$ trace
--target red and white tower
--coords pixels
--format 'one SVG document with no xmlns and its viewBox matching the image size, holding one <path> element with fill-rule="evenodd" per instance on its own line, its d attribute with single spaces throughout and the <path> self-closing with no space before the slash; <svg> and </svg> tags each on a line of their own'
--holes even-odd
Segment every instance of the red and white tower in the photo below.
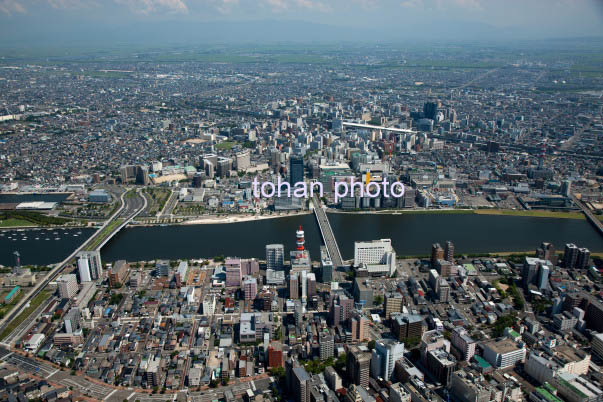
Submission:
<svg viewBox="0 0 603 402">
<path fill-rule="evenodd" d="M 304 232 L 301 225 L 300 224 L 299 230 L 296 231 L 296 237 L 297 251 L 303 251 L 305 250 L 305 246 Z"/>
</svg>

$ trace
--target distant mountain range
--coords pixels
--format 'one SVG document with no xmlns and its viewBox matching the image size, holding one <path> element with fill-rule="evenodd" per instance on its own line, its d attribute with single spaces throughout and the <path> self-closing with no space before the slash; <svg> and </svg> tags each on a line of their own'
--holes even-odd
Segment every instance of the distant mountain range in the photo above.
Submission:
<svg viewBox="0 0 603 402">
<path fill-rule="evenodd" d="M 133 44 L 144 45 L 197 44 L 219 43 L 224 44 L 270 44 L 288 42 L 309 43 L 358 42 L 376 42 L 471 41 L 475 42 L 484 41 L 502 42 L 516 40 L 545 39 L 546 35 L 515 28 L 497 28 L 485 23 L 464 23 L 445 21 L 432 22 L 429 27 L 413 21 L 400 21 L 400 25 L 364 27 L 330 25 L 304 21 L 286 21 L 266 20 L 233 22 L 229 21 L 197 22 L 189 21 L 133 22 L 128 24 L 120 23 L 103 23 L 92 21 L 55 20 L 43 21 L 37 24 L 28 19 L 27 23 L 19 17 L 3 20 L 0 24 L 0 45 L 4 47 L 31 45 L 45 46 Z M 566 41 L 575 39 L 561 38 L 556 41 Z"/>
</svg>

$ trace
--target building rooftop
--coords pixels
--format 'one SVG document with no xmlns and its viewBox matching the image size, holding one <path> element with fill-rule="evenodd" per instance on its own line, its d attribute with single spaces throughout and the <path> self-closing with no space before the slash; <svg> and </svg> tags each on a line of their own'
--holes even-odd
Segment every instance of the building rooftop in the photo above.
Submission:
<svg viewBox="0 0 603 402">
<path fill-rule="evenodd" d="M 504 354 L 512 352 L 520 349 L 515 342 L 510 339 L 504 339 L 496 341 L 496 340 L 488 342 L 484 345 L 486 346 L 496 353 L 500 354 Z"/>
</svg>

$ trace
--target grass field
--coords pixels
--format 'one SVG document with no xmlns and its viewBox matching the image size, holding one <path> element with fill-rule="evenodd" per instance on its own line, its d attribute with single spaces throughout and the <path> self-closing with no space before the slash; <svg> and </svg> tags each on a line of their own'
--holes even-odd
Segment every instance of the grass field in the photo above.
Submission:
<svg viewBox="0 0 603 402">
<path fill-rule="evenodd" d="M 101 233 L 86 247 L 86 250 L 93 250 L 104 241 L 111 232 L 125 221 L 121 218 L 118 218 L 103 229 Z"/>
<path fill-rule="evenodd" d="M 226 141 L 219 143 L 216 145 L 216 149 L 223 150 L 230 150 L 235 144 L 236 146 L 236 142 L 230 141 Z"/>
<path fill-rule="evenodd" d="M 171 191 L 169 189 L 161 188 L 157 188 L 149 187 L 144 190 L 150 197 L 150 206 L 147 211 L 147 215 L 153 216 L 162 210 L 165 204 L 171 195 Z"/>
<path fill-rule="evenodd" d="M 533 249 L 528 251 L 512 251 L 504 252 L 506 251 L 494 252 L 470 253 L 457 253 L 460 255 L 466 255 L 470 258 L 491 257 L 499 257 L 522 256 L 534 256 L 535 253 Z M 412 259 L 428 259 L 432 256 L 427 254 L 420 255 L 403 255 L 397 256 L 397 260 Z M 603 258 L 603 253 L 599 252 L 595 252 L 590 255 L 596 257 Z M 562 251 L 557 251 L 557 255 L 562 255 Z"/>
<path fill-rule="evenodd" d="M 30 306 L 26 309 L 18 316 L 11 322 L 8 325 L 5 329 L 0 335 L 0 340 L 4 340 L 11 333 L 32 314 L 34 310 L 38 308 L 42 303 L 50 297 L 51 292 L 46 290 L 41 292 L 30 302 Z"/>
<path fill-rule="evenodd" d="M 528 211 L 526 210 L 511 210 L 489 209 L 480 209 L 475 211 L 476 214 L 489 215 L 502 215 L 515 216 L 538 217 L 556 218 L 571 219 L 585 219 L 584 215 L 580 212 L 561 212 L 555 211 L 537 210 L 539 211 L 533 210 Z"/>
<path fill-rule="evenodd" d="M 386 210 L 371 211 L 355 210 L 350 211 L 332 210 L 328 211 L 331 212 L 349 214 L 354 214 L 358 213 L 363 214 L 376 214 L 393 215 L 416 214 L 420 215 L 421 214 L 473 214 L 475 210 L 467 209 L 443 209 L 441 210 L 437 209 L 415 210 L 388 209 Z"/>
<path fill-rule="evenodd" d="M 37 226 L 34 224 L 26 220 L 13 218 L 9 218 L 4 220 L 0 220 L 0 227 L 7 228 L 13 227 L 32 226 Z"/>
<path fill-rule="evenodd" d="M 71 221 L 68 219 L 46 215 L 36 211 L 26 211 L 9 210 L 0 212 L 0 227 L 34 226 L 43 226 L 62 225 Z"/>
<path fill-rule="evenodd" d="M 0 316 L 4 317 L 7 313 L 11 311 L 15 304 L 17 304 L 21 299 L 24 296 L 25 292 L 22 288 L 20 291 L 13 299 L 9 304 L 1 304 L 0 307 Z M 9 291 L 5 291 L 7 292 L 3 292 L 0 296 L 0 301 L 4 302 L 5 297 L 11 292 Z"/>
<path fill-rule="evenodd" d="M 490 215 L 520 216 L 529 217 L 557 218 L 564 219 L 569 219 L 584 220 L 585 216 L 580 212 L 567 212 L 540 210 L 512 210 L 490 209 L 448 209 L 406 210 L 395 209 L 391 210 L 384 210 L 367 212 L 365 211 L 335 211 L 339 213 L 364 213 L 387 214 L 399 215 L 410 214 L 467 214 Z M 603 214 L 596 217 L 603 221 Z"/>
</svg>

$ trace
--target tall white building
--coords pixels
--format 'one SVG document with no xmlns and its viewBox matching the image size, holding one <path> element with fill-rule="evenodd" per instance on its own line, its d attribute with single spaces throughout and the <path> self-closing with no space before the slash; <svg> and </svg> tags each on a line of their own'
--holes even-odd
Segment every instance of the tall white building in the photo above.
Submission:
<svg viewBox="0 0 603 402">
<path fill-rule="evenodd" d="M 355 242 L 354 249 L 354 266 L 357 267 L 365 263 L 370 274 L 382 274 L 393 275 L 396 269 L 396 254 L 391 245 L 391 239 L 383 239 L 364 242 Z"/>
<path fill-rule="evenodd" d="M 103 275 L 102 263 L 99 251 L 82 251 L 77 254 L 78 262 L 78 268 L 81 260 L 87 261 L 89 275 L 91 279 L 88 279 L 88 281 L 101 279 Z"/>
<path fill-rule="evenodd" d="M 92 281 L 90 272 L 88 259 L 84 258 L 80 258 L 78 261 L 78 268 L 79 272 L 80 282 L 88 282 Z"/>
<path fill-rule="evenodd" d="M 266 255 L 267 269 L 271 269 L 276 271 L 284 269 L 284 246 L 281 244 L 271 244 L 266 246 Z"/>
<path fill-rule="evenodd" d="M 212 316 L 215 312 L 216 303 L 216 299 L 215 295 L 207 295 L 203 300 L 203 314 L 206 315 Z"/>
<path fill-rule="evenodd" d="M 57 277 L 57 285 L 59 292 L 60 298 L 71 298 L 76 295 L 78 291 L 78 287 L 77 278 L 75 274 L 65 274 Z"/>
<path fill-rule="evenodd" d="M 307 301 L 308 289 L 308 273 L 305 269 L 304 271 L 301 271 L 301 282 L 302 294 L 301 296 L 304 307 Z"/>
<path fill-rule="evenodd" d="M 371 367 L 371 373 L 374 378 L 382 378 L 387 381 L 391 379 L 393 374 L 396 361 L 402 359 L 404 354 L 404 344 L 390 339 L 381 339 L 376 342 L 375 348 L 372 352 Z"/>
<path fill-rule="evenodd" d="M 475 354 L 476 346 L 476 342 L 470 337 L 468 331 L 463 327 L 455 327 L 452 332 L 452 345 L 458 349 L 462 354 L 463 360 L 469 362 Z"/>
<path fill-rule="evenodd" d="M 76 332 L 80 329 L 81 321 L 80 309 L 73 307 L 75 308 L 71 308 L 64 318 L 65 332 L 69 334 Z"/>
<path fill-rule="evenodd" d="M 593 352 L 599 356 L 601 358 L 603 358 L 603 333 L 598 333 L 593 335 L 592 342 L 592 348 Z"/>
<path fill-rule="evenodd" d="M 524 361 L 526 356 L 526 349 L 523 347 L 519 347 L 516 343 L 509 339 L 504 339 L 499 341 L 492 341 L 488 342 L 483 345 L 484 357 L 486 360 L 496 368 L 501 369 L 514 366 L 517 362 Z"/>
</svg>

